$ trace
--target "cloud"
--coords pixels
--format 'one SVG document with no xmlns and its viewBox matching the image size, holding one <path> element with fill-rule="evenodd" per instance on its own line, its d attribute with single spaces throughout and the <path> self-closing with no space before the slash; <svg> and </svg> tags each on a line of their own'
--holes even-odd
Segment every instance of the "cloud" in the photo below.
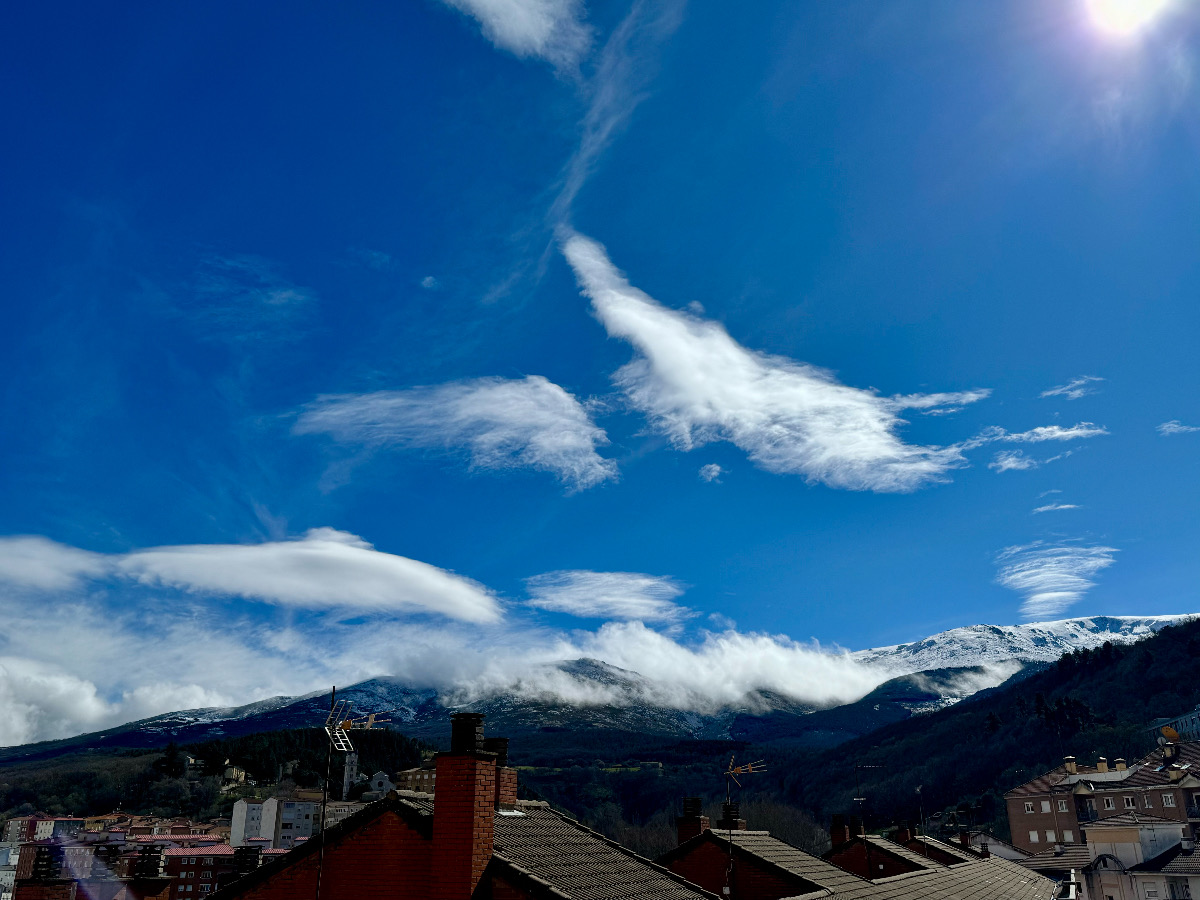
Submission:
<svg viewBox="0 0 1200 900">
<path fill-rule="evenodd" d="M 1033 514 L 1038 514 L 1053 511 L 1076 509 L 1082 508 L 1075 504 L 1052 503 L 1038 507 L 1033 510 Z"/>
<path fill-rule="evenodd" d="M 1016 433 L 1010 433 L 998 428 L 996 435 L 992 440 L 1011 442 L 1028 442 L 1033 443 L 1049 441 L 1063 441 L 1090 438 L 1109 434 L 1106 428 L 1087 422 L 1082 422 L 1073 426 L 1065 427 L 1054 425 L 1037 427 L 1024 432 Z"/>
<path fill-rule="evenodd" d="M 437 289 L 440 285 L 439 281 L 434 276 L 430 275 L 421 279 L 420 283 L 421 287 L 427 290 L 432 290 Z"/>
<path fill-rule="evenodd" d="M 0 542 L 0 585 L 60 591 L 79 587 L 87 579 L 113 577 L 146 585 L 168 587 L 188 592 L 247 598 L 285 606 L 319 610 L 339 608 L 372 611 L 431 613 L 467 621 L 486 622 L 498 620 L 501 611 L 493 594 L 474 581 L 416 560 L 380 552 L 357 536 L 329 528 L 316 528 L 300 539 L 247 545 L 218 544 L 158 547 L 124 554 L 105 555 L 89 553 L 39 538 L 7 538 Z"/>
<path fill-rule="evenodd" d="M 209 256 L 196 275 L 191 294 L 181 302 L 187 313 L 209 337 L 236 343 L 292 340 L 311 314 L 318 298 L 312 289 L 295 284 L 283 277 L 277 265 L 268 260 L 251 255 Z"/>
<path fill-rule="evenodd" d="M 723 471 L 721 466 L 712 462 L 701 467 L 699 471 L 699 476 L 703 481 L 711 483 L 720 481 L 720 477 Z"/>
<path fill-rule="evenodd" d="M 1189 433 L 1200 432 L 1200 426 L 1190 426 L 1182 424 L 1180 420 L 1173 420 L 1157 425 L 1157 430 L 1163 437 L 1168 436 Z"/>
<path fill-rule="evenodd" d="M 0 537 L 0 583 L 42 590 L 63 590 L 76 587 L 85 579 L 101 577 L 108 568 L 108 560 L 102 555 L 63 545 L 39 536 Z"/>
<path fill-rule="evenodd" d="M 1051 462 L 1070 456 L 1073 451 L 1066 451 L 1055 456 L 1040 460 L 1025 455 L 1023 450 L 1006 450 L 997 452 L 987 467 L 999 473 L 1010 471 L 1018 471 L 1034 469 Z"/>
<path fill-rule="evenodd" d="M 497 47 L 508 51 L 519 57 L 535 57 L 545 59 L 560 69 L 574 69 L 588 50 L 591 42 L 591 30 L 583 24 L 584 6 L 579 0 L 443 0 L 450 6 L 472 17 L 481 24 L 483 35 Z"/>
<path fill-rule="evenodd" d="M 615 380 L 633 405 L 680 450 L 690 450 L 716 440 L 729 441 L 743 450 L 760 467 L 770 472 L 803 475 L 809 481 L 852 490 L 909 491 L 947 478 L 945 473 L 966 463 L 959 447 L 911 446 L 897 437 L 901 409 L 963 404 L 981 399 L 983 391 L 887 397 L 841 384 L 825 369 L 743 348 L 718 323 L 665 307 L 631 285 L 612 264 L 599 244 L 576 233 L 567 234 L 563 250 L 596 314 L 611 336 L 630 341 L 639 355 L 616 373 Z"/>
<path fill-rule="evenodd" d="M 1028 545 L 1007 548 L 996 557 L 1000 566 L 997 582 L 1025 596 L 1020 613 L 1029 622 L 1055 617 L 1078 601 L 1094 584 L 1093 577 L 1113 563 L 1116 548 L 1065 544 L 1056 546 L 1038 542 Z"/>
<path fill-rule="evenodd" d="M 1103 381 L 1103 378 L 1094 376 L 1081 376 L 1071 380 L 1066 384 L 1053 387 L 1041 392 L 1040 397 L 1044 398 L 1062 396 L 1069 400 L 1074 400 L 1095 393 L 1096 389 L 1093 384 Z"/>
<path fill-rule="evenodd" d="M 328 433 L 341 442 L 420 449 L 467 449 L 474 468 L 493 470 L 528 468 L 550 472 L 571 490 L 582 490 L 617 477 L 616 462 L 599 457 L 595 447 L 609 443 L 605 432 L 593 422 L 586 408 L 567 391 L 539 375 L 522 379 L 484 378 L 406 390 L 320 397 L 306 409 L 293 427 L 296 434 Z"/>
<path fill-rule="evenodd" d="M 648 622 L 675 622 L 690 614 L 688 610 L 675 604 L 673 600 L 683 593 L 683 588 L 671 578 L 638 573 L 574 570 L 547 573 L 527 579 L 526 584 L 530 597 L 528 604 L 536 608 L 590 618 L 637 620 Z"/>
</svg>

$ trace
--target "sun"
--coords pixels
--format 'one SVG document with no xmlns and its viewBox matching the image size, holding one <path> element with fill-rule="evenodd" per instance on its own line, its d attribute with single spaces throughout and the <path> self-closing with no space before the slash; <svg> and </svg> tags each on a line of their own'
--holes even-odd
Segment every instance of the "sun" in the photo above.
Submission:
<svg viewBox="0 0 1200 900">
<path fill-rule="evenodd" d="M 1104 31 L 1117 36 L 1132 36 L 1147 26 L 1165 10 L 1172 0 L 1086 0 L 1093 20 L 1097 27 Z"/>
</svg>

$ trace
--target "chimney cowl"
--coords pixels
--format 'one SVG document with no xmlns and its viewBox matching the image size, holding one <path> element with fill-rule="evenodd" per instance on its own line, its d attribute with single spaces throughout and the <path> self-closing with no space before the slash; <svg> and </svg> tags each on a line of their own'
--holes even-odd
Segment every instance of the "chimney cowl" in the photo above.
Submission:
<svg viewBox="0 0 1200 900">
<path fill-rule="evenodd" d="M 1125 758 L 1117 758 L 1114 760 L 1114 764 L 1116 771 L 1127 771 L 1127 764 Z"/>
<path fill-rule="evenodd" d="M 1077 764 L 1076 757 L 1069 755 L 1064 757 L 1063 762 L 1065 769 L 1068 774 L 1077 774 Z"/>
<path fill-rule="evenodd" d="M 683 816 L 688 817 L 696 817 L 702 815 L 702 798 L 698 797 L 685 797 L 683 800 Z"/>
<path fill-rule="evenodd" d="M 483 738 L 482 747 L 484 751 L 495 753 L 497 756 L 496 764 L 499 769 L 508 766 L 509 742 L 509 738 L 502 737 Z"/>
<path fill-rule="evenodd" d="M 484 740 L 483 733 L 483 725 L 484 715 L 480 713 L 461 712 L 451 715 L 451 753 L 466 753 L 479 751 L 483 749 Z"/>
<path fill-rule="evenodd" d="M 1108 766 L 1107 760 L 1105 757 L 1101 757 L 1097 760 L 1096 767 L 1098 772 L 1104 773 L 1109 771 Z"/>
</svg>

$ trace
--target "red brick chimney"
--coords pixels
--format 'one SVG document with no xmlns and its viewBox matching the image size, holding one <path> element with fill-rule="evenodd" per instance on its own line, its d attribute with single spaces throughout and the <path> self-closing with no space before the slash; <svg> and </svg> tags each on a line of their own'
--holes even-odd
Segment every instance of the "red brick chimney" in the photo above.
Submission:
<svg viewBox="0 0 1200 900">
<path fill-rule="evenodd" d="M 436 763 L 436 797 L 434 811 L 432 859 L 433 884 L 432 896 L 438 900 L 470 900 L 492 855 L 494 830 L 494 811 L 497 800 L 496 753 L 484 750 L 482 713 L 459 713 L 452 716 L 451 751 L 437 755 Z"/>
<path fill-rule="evenodd" d="M 894 838 L 895 842 L 902 844 L 907 844 L 912 838 L 912 833 L 907 822 L 901 822 L 898 827 Z"/>
<path fill-rule="evenodd" d="M 702 814 L 702 800 L 698 797 L 688 797 L 683 799 L 683 814 L 676 818 L 677 838 L 679 845 L 709 829 L 710 825 L 709 817 Z"/>
<path fill-rule="evenodd" d="M 831 844 L 835 847 L 850 840 L 850 831 L 844 814 L 833 814 L 830 832 Z"/>
<path fill-rule="evenodd" d="M 963 830 L 958 835 L 960 845 L 965 848 L 969 848 L 971 844 L 969 831 Z"/>
<path fill-rule="evenodd" d="M 516 808 L 518 779 L 516 768 L 508 767 L 509 738 L 486 738 L 483 744 L 485 751 L 496 753 L 496 783 L 494 805 L 496 810 Z"/>
</svg>

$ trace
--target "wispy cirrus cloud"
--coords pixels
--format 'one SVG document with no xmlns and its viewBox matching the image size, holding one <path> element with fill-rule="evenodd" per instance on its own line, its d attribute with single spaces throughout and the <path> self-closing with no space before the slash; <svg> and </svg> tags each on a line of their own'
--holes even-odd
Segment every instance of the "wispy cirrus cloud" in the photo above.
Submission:
<svg viewBox="0 0 1200 900">
<path fill-rule="evenodd" d="M 0 585 L 49 591 L 77 588 L 89 581 L 113 579 L 201 594 L 240 597 L 283 606 L 322 610 L 334 609 L 429 613 L 467 621 L 485 622 L 498 620 L 501 611 L 494 594 L 472 580 L 419 561 L 378 551 L 355 535 L 329 528 L 311 529 L 300 539 L 251 544 L 217 544 L 156 547 L 122 554 L 89 553 L 42 538 L 0 538 Z"/>
<path fill-rule="evenodd" d="M 442 0 L 448 5 L 474 18 L 480 25 L 484 36 L 494 45 L 519 57 L 534 57 L 546 60 L 561 70 L 574 70 L 590 47 L 593 32 L 583 21 L 585 13 L 584 4 L 578 0 Z"/>
<path fill-rule="evenodd" d="M 617 478 L 616 462 L 600 457 L 596 448 L 609 442 L 606 434 L 592 419 L 588 409 L 564 389 L 539 375 L 521 379 L 485 378 L 401 390 L 320 397 L 303 411 L 292 430 L 295 434 L 329 434 L 338 441 L 368 446 L 466 452 L 473 468 L 491 470 L 529 468 L 551 473 L 571 490 L 580 490 Z"/>
<path fill-rule="evenodd" d="M 1163 437 L 1181 434 L 1200 432 L 1200 426 L 1193 426 L 1185 425 L 1179 420 L 1170 420 L 1159 425 L 1156 430 Z"/>
<path fill-rule="evenodd" d="M 187 294 L 180 301 L 181 307 L 207 337 L 237 344 L 246 343 L 258 344 L 291 340 L 306 323 L 318 299 L 315 290 L 294 283 L 285 278 L 277 263 L 254 255 L 211 255 L 204 259 Z"/>
<path fill-rule="evenodd" d="M 1039 459 L 1028 456 L 1023 450 L 1003 450 L 997 452 L 987 467 L 999 473 L 1010 471 L 1021 471 L 1035 469 L 1041 466 L 1072 455 L 1072 451 L 1067 451 L 1045 459 Z"/>
<path fill-rule="evenodd" d="M 887 397 L 839 383 L 831 373 L 815 366 L 750 350 L 737 343 L 720 324 L 686 312 L 666 308 L 628 282 L 597 242 L 565 229 L 563 250 L 595 312 L 610 335 L 632 343 L 639 355 L 616 373 L 615 380 L 630 402 L 680 449 L 690 450 L 716 440 L 731 441 L 766 471 L 802 475 L 810 481 L 852 490 L 909 491 L 946 478 L 947 472 L 966 463 L 960 447 L 912 446 L 899 438 L 900 411 L 967 404 L 986 397 L 985 391 Z"/>
<path fill-rule="evenodd" d="M 1052 503 L 1037 507 L 1032 510 L 1032 514 L 1038 514 L 1055 511 L 1077 509 L 1082 508 L 1076 504 L 1056 503 Z"/>
<path fill-rule="evenodd" d="M 1029 545 L 1009 547 L 997 556 L 999 568 L 997 582 L 1025 596 L 1020 613 L 1027 621 L 1054 617 L 1081 599 L 1086 592 L 1095 585 L 1094 577 L 1114 562 L 1117 549 L 1099 545 L 1065 544 L 1054 545 L 1037 542 Z"/>
<path fill-rule="evenodd" d="M 1105 379 L 1095 376 L 1081 376 L 1070 380 L 1065 384 L 1050 388 L 1040 393 L 1040 398 L 1061 397 L 1070 400 L 1075 400 L 1088 395 L 1096 393 L 1097 389 L 1094 385 Z"/>
<path fill-rule="evenodd" d="M 579 617 L 608 619 L 637 620 L 647 622 L 674 622 L 690 615 L 690 611 L 672 602 L 684 592 L 678 582 L 668 577 L 626 572 L 602 572 L 583 570 L 568 570 L 548 573 L 527 579 L 528 605 L 544 610 L 567 613 Z"/>
<path fill-rule="evenodd" d="M 1109 434 L 1107 429 L 1089 422 L 1080 422 L 1073 426 L 1066 427 L 1055 425 L 1036 427 L 1024 432 L 1012 433 L 999 430 L 993 440 L 1012 442 L 1038 443 L 1048 441 L 1064 441 L 1090 438 Z"/>
</svg>

